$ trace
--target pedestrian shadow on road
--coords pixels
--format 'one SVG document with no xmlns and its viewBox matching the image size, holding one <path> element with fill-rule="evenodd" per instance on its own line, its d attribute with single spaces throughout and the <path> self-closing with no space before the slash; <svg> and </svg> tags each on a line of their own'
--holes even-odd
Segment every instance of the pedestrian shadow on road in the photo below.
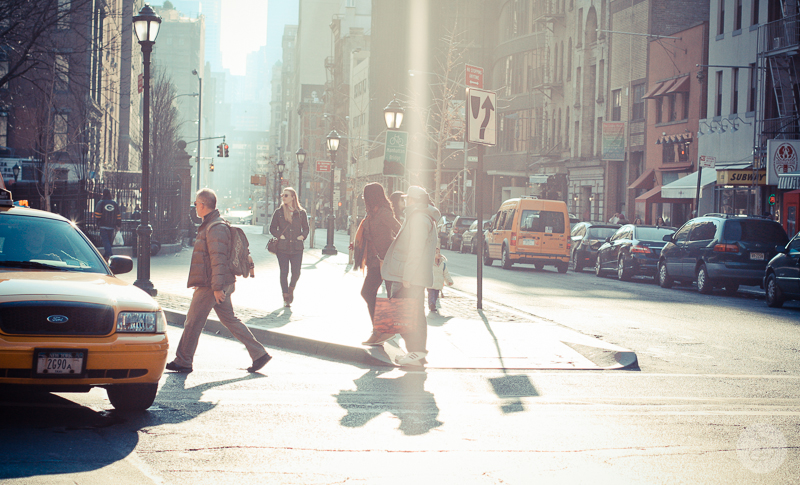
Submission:
<svg viewBox="0 0 800 485">
<path fill-rule="evenodd" d="M 432 393 L 424 390 L 424 384 L 428 374 L 424 371 L 412 371 L 396 378 L 379 377 L 387 371 L 371 369 L 354 381 L 357 390 L 342 390 L 335 396 L 339 405 L 349 413 L 339 421 L 342 426 L 353 428 L 365 426 L 369 421 L 385 412 L 393 413 L 400 421 L 399 429 L 406 435 L 422 435 L 444 424 L 437 419 L 440 410 Z"/>
<path fill-rule="evenodd" d="M 206 382 L 190 387 L 186 387 L 186 382 L 191 374 L 179 373 L 165 373 L 166 379 L 156 398 L 155 405 L 163 409 L 171 409 L 175 412 L 159 414 L 159 417 L 164 417 L 163 422 L 174 424 L 192 420 L 201 414 L 216 408 L 217 402 L 202 401 L 203 393 L 207 390 L 222 386 L 265 377 L 265 375 L 255 372 L 241 377 L 211 382 Z M 163 400 L 159 399 L 159 396 L 173 392 L 179 392 L 181 401 Z"/>
<path fill-rule="evenodd" d="M 437 327 L 441 327 L 448 323 L 452 319 L 456 317 L 452 316 L 448 316 L 442 315 L 437 312 L 428 312 L 427 317 L 428 326 Z"/>
</svg>

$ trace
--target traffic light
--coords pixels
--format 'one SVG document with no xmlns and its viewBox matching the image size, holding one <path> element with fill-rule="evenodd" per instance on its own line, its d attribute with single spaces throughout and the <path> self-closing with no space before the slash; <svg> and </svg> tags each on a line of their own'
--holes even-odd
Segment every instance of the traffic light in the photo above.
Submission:
<svg viewBox="0 0 800 485">
<path fill-rule="evenodd" d="M 209 166 L 209 170 L 210 172 L 214 172 L 214 164 L 212 161 Z"/>
<path fill-rule="evenodd" d="M 768 201 L 768 204 L 771 206 L 777 205 L 776 204 L 777 199 L 775 194 L 770 194 Z"/>
<path fill-rule="evenodd" d="M 229 145 L 227 144 L 223 144 L 224 148 L 224 157 L 229 157 Z"/>
<path fill-rule="evenodd" d="M 218 150 L 218 157 L 223 157 L 224 155 L 223 143 L 222 143 L 217 146 Z"/>
</svg>

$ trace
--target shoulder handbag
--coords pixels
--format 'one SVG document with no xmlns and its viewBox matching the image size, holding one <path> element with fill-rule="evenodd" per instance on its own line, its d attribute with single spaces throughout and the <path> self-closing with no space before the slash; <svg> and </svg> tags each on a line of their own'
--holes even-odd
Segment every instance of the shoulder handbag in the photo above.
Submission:
<svg viewBox="0 0 800 485">
<path fill-rule="evenodd" d="M 377 298 L 373 322 L 373 327 L 376 332 L 395 334 L 404 334 L 413 331 L 419 327 L 421 323 L 419 320 L 420 300 L 413 298 Z"/>
<path fill-rule="evenodd" d="M 289 226 L 289 224 L 287 224 L 281 232 L 279 236 L 279 237 L 273 237 L 270 239 L 268 241 L 266 248 L 269 252 L 275 254 L 277 253 L 278 242 L 280 235 L 281 237 Z"/>
</svg>

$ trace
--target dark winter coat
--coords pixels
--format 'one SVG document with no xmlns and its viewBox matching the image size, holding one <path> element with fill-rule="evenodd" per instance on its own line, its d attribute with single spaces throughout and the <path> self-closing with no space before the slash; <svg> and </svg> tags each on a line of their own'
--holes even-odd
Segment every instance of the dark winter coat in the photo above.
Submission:
<svg viewBox="0 0 800 485">
<path fill-rule="evenodd" d="M 304 241 L 308 236 L 309 232 L 308 217 L 306 211 L 302 210 L 296 211 L 292 218 L 291 224 L 285 219 L 281 205 L 273 214 L 270 226 L 270 233 L 278 239 L 277 253 L 294 254 L 303 252 L 304 246 Z M 297 236 L 303 236 L 303 241 L 297 240 Z M 286 238 L 281 240 L 281 234 Z"/>
<path fill-rule="evenodd" d="M 376 267 L 380 264 L 379 259 L 383 260 L 388 249 L 398 232 L 400 227 L 400 222 L 395 218 L 391 209 L 382 207 L 373 214 L 368 214 L 365 220 L 364 236 L 367 240 L 366 266 L 371 267 Z"/>
<path fill-rule="evenodd" d="M 102 199 L 96 203 L 95 208 L 94 217 L 98 225 L 98 227 L 112 229 L 119 228 L 121 225 L 121 212 L 118 204 L 113 200 Z"/>
<path fill-rule="evenodd" d="M 224 221 L 218 210 L 214 210 L 205 216 L 198 230 L 192 255 L 187 287 L 209 287 L 216 291 L 222 291 L 226 286 L 235 283 L 235 277 L 229 269 L 228 258 L 229 247 L 231 240 L 231 232 L 226 224 L 211 224 L 217 221 Z"/>
</svg>

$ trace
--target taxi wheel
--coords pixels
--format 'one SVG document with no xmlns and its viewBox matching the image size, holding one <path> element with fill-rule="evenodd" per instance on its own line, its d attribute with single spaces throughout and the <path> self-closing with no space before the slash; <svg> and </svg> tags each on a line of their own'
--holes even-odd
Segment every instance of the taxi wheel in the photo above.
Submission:
<svg viewBox="0 0 800 485">
<path fill-rule="evenodd" d="M 154 402 L 158 389 L 158 383 L 151 384 L 120 384 L 107 387 L 106 390 L 109 400 L 116 410 L 123 411 L 143 411 L 149 408 Z"/>
<path fill-rule="evenodd" d="M 488 248 L 484 247 L 483 264 L 486 266 L 491 266 L 493 262 L 493 259 L 489 257 L 489 253 Z"/>
<path fill-rule="evenodd" d="M 501 263 L 503 269 L 509 269 L 511 268 L 513 263 L 511 262 L 508 250 L 509 249 L 505 246 L 503 247 Z"/>
</svg>

